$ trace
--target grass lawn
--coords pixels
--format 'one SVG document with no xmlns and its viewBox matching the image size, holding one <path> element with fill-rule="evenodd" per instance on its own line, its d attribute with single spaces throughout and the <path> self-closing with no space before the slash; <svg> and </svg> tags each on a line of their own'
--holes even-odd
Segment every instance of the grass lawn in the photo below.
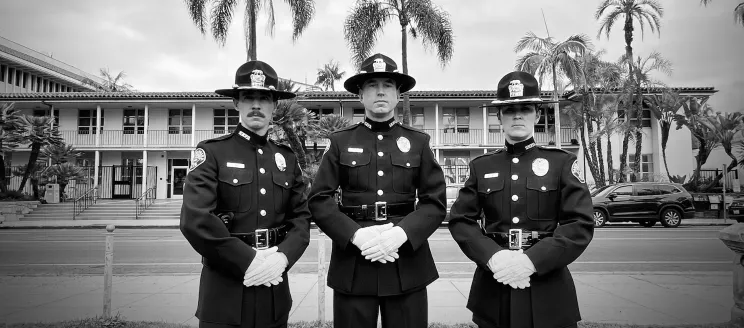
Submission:
<svg viewBox="0 0 744 328">
<path fill-rule="evenodd" d="M 3 328 L 193 328 L 194 326 L 179 324 L 160 322 L 132 321 L 128 321 L 121 317 L 117 316 L 109 319 L 105 319 L 98 317 L 69 321 L 50 323 L 28 323 L 6 324 Z M 581 322 L 577 325 L 581 328 L 685 328 L 742 328 L 731 323 L 722 323 L 698 325 L 662 326 L 654 325 L 650 326 L 619 324 Z M 476 326 L 470 323 L 456 324 L 451 324 L 431 323 L 428 328 L 476 328 Z M 289 324 L 289 328 L 321 328 L 317 322 L 293 322 Z M 332 328 L 332 323 L 327 322 L 322 328 Z"/>
</svg>

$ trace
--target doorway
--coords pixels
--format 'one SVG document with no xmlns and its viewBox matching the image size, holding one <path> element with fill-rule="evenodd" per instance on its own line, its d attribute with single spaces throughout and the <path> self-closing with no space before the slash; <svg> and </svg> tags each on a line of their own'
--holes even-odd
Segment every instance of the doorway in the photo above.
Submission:
<svg viewBox="0 0 744 328">
<path fill-rule="evenodd" d="M 185 179 L 187 174 L 188 166 L 172 166 L 171 170 L 170 175 L 172 179 L 171 188 L 171 199 L 183 199 L 183 190 Z"/>
</svg>

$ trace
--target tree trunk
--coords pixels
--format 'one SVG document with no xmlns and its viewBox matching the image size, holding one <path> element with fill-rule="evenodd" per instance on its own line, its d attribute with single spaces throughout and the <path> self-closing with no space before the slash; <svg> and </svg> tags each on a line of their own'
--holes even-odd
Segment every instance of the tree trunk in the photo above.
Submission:
<svg viewBox="0 0 744 328">
<path fill-rule="evenodd" d="M 607 137 L 608 138 L 607 147 L 607 156 L 608 178 L 608 184 L 611 184 L 610 185 L 615 183 L 613 172 L 614 170 L 614 166 L 612 154 L 612 149 L 611 138 L 609 134 Z"/>
<path fill-rule="evenodd" d="M 5 157 L 2 155 L 0 155 L 0 192 L 4 193 L 7 192 L 7 178 L 5 172 L 6 174 L 5 161 L 4 163 Z M 0 141 L 0 146 L 1 148 L 2 144 Z"/>
<path fill-rule="evenodd" d="M 642 133 L 639 126 L 639 130 L 636 131 L 635 140 L 636 145 L 635 149 L 634 166 L 638 174 L 636 175 L 637 179 L 641 179 L 641 175 L 640 175 L 642 170 L 640 162 L 641 162 L 642 142 Z M 639 181 L 641 180 L 636 180 Z"/>
<path fill-rule="evenodd" d="M 404 74 L 408 74 L 407 55 L 407 24 L 403 24 L 401 29 L 402 41 L 402 68 Z M 407 126 L 411 125 L 410 100 L 407 93 L 403 95 L 402 123 Z"/>
<path fill-rule="evenodd" d="M 256 11 L 256 2 L 261 0 L 249 0 L 249 16 L 250 24 L 249 29 L 250 27 L 249 35 L 250 33 L 249 42 L 250 42 L 247 61 L 257 60 L 257 48 L 256 25 L 257 14 Z"/>
<path fill-rule="evenodd" d="M 603 186 L 607 184 L 606 171 L 605 173 L 604 164 L 604 160 L 602 151 L 601 138 L 602 137 L 598 137 L 599 142 L 600 141 L 597 145 L 597 154 L 598 160 L 597 164 L 599 168 L 600 173 Z"/>
<path fill-rule="evenodd" d="M 672 181 L 672 178 L 668 168 L 666 152 L 666 149 L 668 141 L 671 125 L 665 121 L 662 121 L 661 125 L 660 123 L 662 138 L 662 145 L 661 143 L 662 148 L 662 152 L 664 164 L 669 180 Z"/>
<path fill-rule="evenodd" d="M 301 142 L 298 136 L 294 130 L 287 126 L 283 126 L 283 127 L 291 148 L 296 156 L 299 164 L 303 171 L 306 171 L 307 167 L 307 162 L 305 153 Z"/>
<path fill-rule="evenodd" d="M 590 140 L 589 144 L 590 154 L 591 159 L 594 164 L 598 169 L 600 179 L 604 186 L 605 180 L 605 173 L 603 165 L 600 164 L 601 155 L 601 142 L 600 145 L 600 153 L 597 152 L 597 140 Z M 586 99 L 584 102 L 584 121 L 586 125 L 587 129 L 589 135 L 593 134 L 594 130 L 593 123 L 589 115 L 585 109 L 586 107 Z M 582 143 L 585 143 L 586 141 L 582 139 Z M 595 183 L 597 182 L 597 178 L 595 176 Z M 582 132 L 582 138 L 584 136 Z"/>
<path fill-rule="evenodd" d="M 584 162 L 588 162 L 589 168 L 596 185 L 602 186 L 600 179 L 597 166 L 596 167 L 596 162 L 591 159 L 592 154 L 589 152 L 586 141 L 585 134 L 585 130 L 582 124 L 580 130 L 581 137 L 581 141 L 584 154 Z"/>
<path fill-rule="evenodd" d="M 668 168 L 666 152 L 666 147 L 662 147 L 662 152 L 664 164 L 667 174 L 669 181 L 673 183 L 672 178 L 669 172 L 669 168 Z"/>
<path fill-rule="evenodd" d="M 627 178 L 624 172 L 625 172 L 627 164 L 627 157 L 628 145 L 631 132 L 627 131 L 624 136 L 622 147 L 622 151 L 619 159 L 620 161 L 620 166 L 618 180 L 619 183 L 626 182 Z M 627 113 L 626 115 L 626 121 L 627 119 Z"/>
<path fill-rule="evenodd" d="M 28 163 L 21 182 L 18 189 L 18 192 L 22 192 L 29 177 L 31 172 L 34 168 L 40 152 L 41 144 L 39 143 L 33 143 L 30 154 Z"/>
<path fill-rule="evenodd" d="M 558 102 L 553 104 L 554 114 L 554 126 L 555 148 L 562 149 L 561 143 L 562 144 L 560 120 L 560 107 Z M 552 97 L 553 101 L 558 101 L 557 79 L 556 72 L 556 64 L 552 64 L 553 83 L 554 89 Z M 548 121 L 547 116 L 546 118 L 546 124 Z"/>
<path fill-rule="evenodd" d="M 633 68 L 633 53 L 631 44 L 633 40 L 633 23 L 631 15 L 626 15 L 624 30 L 625 41 L 626 45 L 625 49 L 629 70 L 630 85 L 635 86 L 635 78 Z M 625 172 L 627 164 L 627 155 L 628 143 L 630 136 L 630 131 L 625 133 L 623 141 L 622 152 L 620 158 L 620 173 L 618 182 L 625 182 L 627 177 L 624 172 Z M 626 107 L 625 117 L 626 123 L 630 123 L 630 119 L 634 111 L 634 107 L 632 103 L 632 93 L 630 98 L 631 104 Z"/>
</svg>

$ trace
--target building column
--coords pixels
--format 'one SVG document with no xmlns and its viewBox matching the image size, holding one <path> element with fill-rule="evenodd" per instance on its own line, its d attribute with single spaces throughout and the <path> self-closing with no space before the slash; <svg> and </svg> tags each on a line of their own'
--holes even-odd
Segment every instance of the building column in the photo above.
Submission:
<svg viewBox="0 0 744 328">
<path fill-rule="evenodd" d="M 149 114 L 149 108 L 148 104 L 145 104 L 144 111 L 144 127 L 143 142 L 143 146 L 146 148 L 148 146 L 148 142 Z"/>
<path fill-rule="evenodd" d="M 555 131 L 555 146 L 558 150 L 562 148 L 561 136 L 561 132 L 560 115 L 559 103 L 554 104 L 554 113 L 555 119 L 554 117 Z M 547 118 L 546 121 L 547 123 Z"/>
<path fill-rule="evenodd" d="M 96 114 L 96 118 L 95 139 L 95 145 L 96 147 L 100 147 L 101 135 L 102 134 L 101 127 L 101 106 L 97 105 Z"/>
<path fill-rule="evenodd" d="M 94 187 L 98 188 L 98 179 L 100 172 L 99 173 L 100 161 L 100 151 L 96 150 L 95 152 L 94 165 Z"/>
<path fill-rule="evenodd" d="M 435 139 L 435 145 L 440 145 L 440 141 L 439 122 L 439 104 L 437 101 L 435 104 L 435 130 L 434 132 L 435 136 L 434 141 Z"/>
<path fill-rule="evenodd" d="M 483 118 L 483 144 L 485 145 L 488 143 L 487 140 L 488 127 L 487 116 L 487 109 L 486 104 L 483 104 L 482 108 L 483 114 L 482 112 Z"/>
<path fill-rule="evenodd" d="M 436 149 L 435 150 L 435 154 L 437 163 L 439 162 L 440 156 L 440 149 L 438 148 Z"/>
<path fill-rule="evenodd" d="M 143 165 L 142 170 L 143 168 L 142 177 L 142 191 L 143 195 L 147 190 L 148 188 L 147 181 L 147 177 L 148 157 L 148 152 L 147 150 L 143 150 L 143 162 L 142 160 Z"/>
<path fill-rule="evenodd" d="M 191 126 L 192 130 L 191 137 L 191 144 L 192 148 L 195 148 L 196 146 L 196 108 L 195 104 L 192 104 L 192 114 L 191 112 L 192 119 Z"/>
</svg>

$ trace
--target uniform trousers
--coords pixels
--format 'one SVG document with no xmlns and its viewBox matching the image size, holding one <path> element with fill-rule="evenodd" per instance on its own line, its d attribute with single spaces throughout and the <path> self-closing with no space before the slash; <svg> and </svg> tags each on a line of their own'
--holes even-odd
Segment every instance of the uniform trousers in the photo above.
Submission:
<svg viewBox="0 0 744 328">
<path fill-rule="evenodd" d="M 286 313 L 278 313 L 279 320 L 275 320 L 275 311 L 273 299 L 274 295 L 272 288 L 266 287 L 243 287 L 243 293 L 241 319 L 241 325 L 232 325 L 200 321 L 199 328 L 286 328 L 289 315 L 289 310 L 291 307 L 291 299 L 286 300 L 290 305 L 286 306 Z M 289 283 L 285 273 L 283 284 Z"/>
<path fill-rule="evenodd" d="M 426 328 L 428 324 L 428 301 L 426 288 L 403 294 L 386 296 L 350 295 L 334 291 L 333 311 L 334 310 L 334 328 L 376 328 L 378 315 L 380 312 L 382 328 Z"/>
</svg>

